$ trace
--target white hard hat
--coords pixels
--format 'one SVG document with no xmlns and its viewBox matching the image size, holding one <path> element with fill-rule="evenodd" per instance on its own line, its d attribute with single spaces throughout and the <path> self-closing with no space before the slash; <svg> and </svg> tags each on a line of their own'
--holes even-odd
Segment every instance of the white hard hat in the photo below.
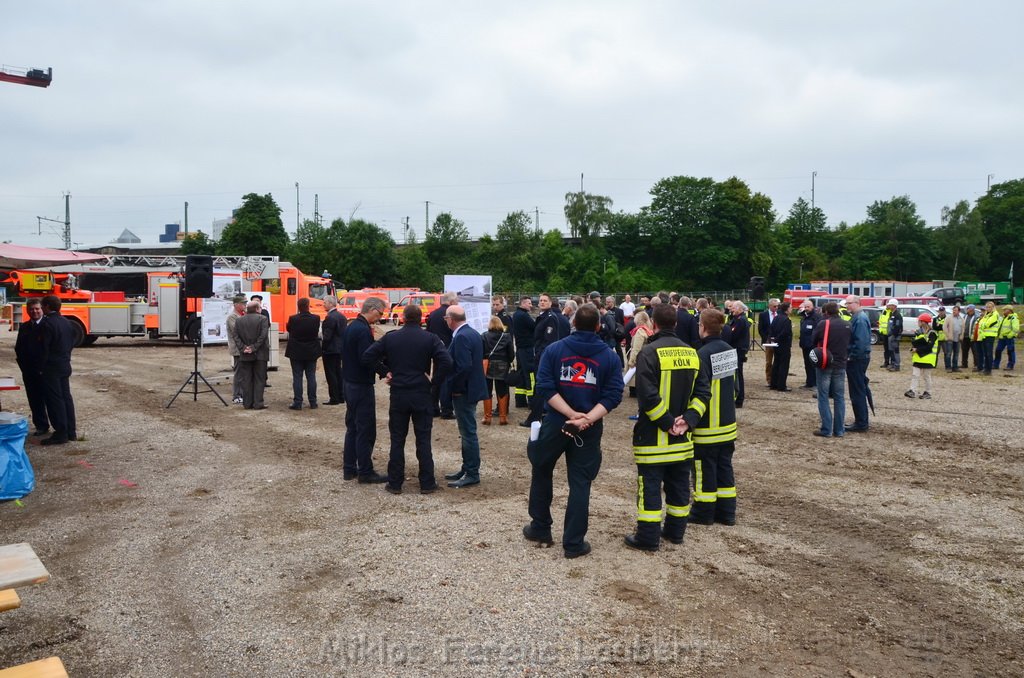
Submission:
<svg viewBox="0 0 1024 678">
<path fill-rule="evenodd" d="M 846 308 L 847 304 L 847 301 L 844 299 L 839 301 L 838 306 L 842 308 Z"/>
<path fill-rule="evenodd" d="M 886 306 L 890 305 L 897 306 L 899 302 L 894 298 L 890 298 L 887 302 Z"/>
</svg>

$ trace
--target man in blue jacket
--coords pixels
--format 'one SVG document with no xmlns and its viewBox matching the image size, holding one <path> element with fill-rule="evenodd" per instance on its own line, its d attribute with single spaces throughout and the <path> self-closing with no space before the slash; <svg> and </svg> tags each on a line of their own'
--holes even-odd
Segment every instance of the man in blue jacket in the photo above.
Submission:
<svg viewBox="0 0 1024 678">
<path fill-rule="evenodd" d="M 346 430 L 343 453 L 343 479 L 348 480 L 358 478 L 359 483 L 382 483 L 387 481 L 387 476 L 374 471 L 372 453 L 376 439 L 376 407 L 374 387 L 375 373 L 372 367 L 361 364 L 361 358 L 374 341 L 372 326 L 380 321 L 386 306 L 384 301 L 376 297 L 369 297 L 362 305 L 361 312 L 347 327 L 342 340 L 342 372 L 344 397 L 347 407 L 345 419 Z"/>
<path fill-rule="evenodd" d="M 866 314 L 862 310 L 859 296 L 850 296 L 846 299 L 848 311 L 852 314 L 851 323 L 851 337 L 848 350 L 848 359 L 846 369 L 849 388 L 849 399 L 854 415 L 854 423 L 845 427 L 845 432 L 866 432 L 869 426 L 867 395 L 867 371 L 872 351 L 870 324 Z"/>
<path fill-rule="evenodd" d="M 461 306 L 453 305 L 446 310 L 445 319 L 452 331 L 452 339 L 448 349 L 452 359 L 452 372 L 448 380 L 447 392 L 451 394 L 454 411 L 461 439 L 462 465 L 460 471 L 445 475 L 449 487 L 460 488 L 480 484 L 480 452 L 477 434 L 476 415 L 477 403 L 487 398 L 487 391 L 483 365 L 483 344 L 479 333 L 466 323 L 465 311 Z"/>
<path fill-rule="evenodd" d="M 600 318 L 597 308 L 589 303 L 580 306 L 574 318 L 575 333 L 548 346 L 541 358 L 535 394 L 546 402 L 545 413 L 537 439 L 528 443 L 527 452 L 533 468 L 528 509 L 532 520 L 522 529 L 526 539 L 549 545 L 553 543 L 551 529 L 553 521 L 550 509 L 553 493 L 552 474 L 558 459 L 565 454 L 569 491 L 562 538 L 566 558 L 575 558 L 590 553 L 592 547 L 584 539 L 588 530 L 590 487 L 600 468 L 601 454 L 602 418 L 620 404 L 624 387 L 618 356 L 596 335 Z"/>
</svg>

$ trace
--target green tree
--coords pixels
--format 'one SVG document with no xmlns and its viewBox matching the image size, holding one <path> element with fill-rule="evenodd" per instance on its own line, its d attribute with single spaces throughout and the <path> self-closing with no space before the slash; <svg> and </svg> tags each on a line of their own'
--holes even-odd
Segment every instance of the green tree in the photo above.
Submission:
<svg viewBox="0 0 1024 678">
<path fill-rule="evenodd" d="M 234 219 L 225 227 L 217 246 L 217 253 L 228 255 L 263 256 L 281 256 L 285 254 L 289 239 L 281 219 L 281 210 L 270 193 L 263 196 L 252 193 L 243 196 L 243 205 L 236 211 Z"/>
<path fill-rule="evenodd" d="M 342 281 L 350 289 L 372 286 L 390 286 L 397 283 L 397 263 L 395 243 L 389 232 L 378 226 L 360 219 L 354 219 L 346 223 L 340 218 L 333 221 L 331 225 L 332 237 L 336 245 L 329 269 L 333 274 L 336 281 Z"/>
<path fill-rule="evenodd" d="M 976 279 L 987 270 L 990 257 L 990 250 L 983 226 L 979 209 L 972 209 L 968 201 L 963 200 L 956 203 L 952 208 L 944 207 L 942 211 L 942 225 L 934 230 L 936 265 L 934 278 L 954 277 L 960 280 L 969 280 Z"/>
<path fill-rule="evenodd" d="M 802 196 L 792 206 L 784 223 L 788 229 L 790 246 L 796 248 L 804 246 L 819 247 L 828 233 L 826 217 L 822 209 L 817 207 L 812 208 Z"/>
<path fill-rule="evenodd" d="M 570 237 L 579 238 L 585 242 L 598 238 L 611 220 L 612 214 L 609 210 L 613 203 L 610 197 L 591 194 L 582 191 L 565 194 L 566 203 L 564 209 L 565 216 L 570 225 Z"/>
<path fill-rule="evenodd" d="M 443 279 L 428 257 L 423 245 L 413 243 L 406 245 L 397 249 L 396 257 L 397 281 L 402 285 L 418 287 L 424 290 L 440 290 L 443 283 Z"/>
<path fill-rule="evenodd" d="M 318 274 L 325 269 L 332 272 L 331 267 L 336 261 L 338 246 L 336 239 L 337 234 L 332 228 L 326 228 L 313 220 L 305 220 L 299 228 L 294 239 L 287 249 L 287 259 L 304 272 Z"/>
<path fill-rule="evenodd" d="M 1014 265 L 1015 277 L 1020 280 L 1020 272 L 1024 263 L 1024 178 L 993 185 L 988 192 L 977 201 L 977 208 L 980 213 L 984 234 L 991 247 L 990 261 L 987 270 L 988 280 L 999 281 L 1007 279 L 1011 264 Z"/>
<path fill-rule="evenodd" d="M 216 250 L 216 244 L 202 231 L 196 231 L 186 235 L 181 244 L 180 253 L 182 255 L 198 254 L 199 255 L 213 255 Z"/>
<path fill-rule="evenodd" d="M 433 224 L 426 232 L 423 243 L 424 251 L 428 259 L 441 269 L 446 269 L 450 263 L 458 262 L 464 266 L 471 249 L 469 231 L 461 220 L 455 219 L 450 213 L 444 212 L 437 215 Z"/>
<path fill-rule="evenodd" d="M 932 238 L 924 220 L 916 214 L 916 206 L 908 196 L 898 196 L 886 201 L 877 201 L 868 207 L 865 237 L 870 244 L 877 248 L 874 264 L 869 269 L 896 280 L 930 280 L 933 267 Z"/>
<path fill-rule="evenodd" d="M 523 210 L 510 213 L 497 227 L 495 241 L 495 255 L 492 261 L 494 289 L 509 289 L 537 291 L 547 275 L 540 263 L 540 248 L 543 236 L 540 231 L 531 227 L 532 220 Z"/>
</svg>

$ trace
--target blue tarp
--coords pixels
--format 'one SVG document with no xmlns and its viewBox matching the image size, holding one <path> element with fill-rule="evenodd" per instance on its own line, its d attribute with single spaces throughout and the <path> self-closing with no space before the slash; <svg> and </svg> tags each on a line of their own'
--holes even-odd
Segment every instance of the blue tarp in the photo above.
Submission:
<svg viewBox="0 0 1024 678">
<path fill-rule="evenodd" d="M 25 443 L 28 431 L 28 419 L 22 416 L 0 413 L 0 452 L 0 500 L 8 500 L 21 498 L 33 490 L 35 478 L 32 467 L 25 450 Z"/>
</svg>

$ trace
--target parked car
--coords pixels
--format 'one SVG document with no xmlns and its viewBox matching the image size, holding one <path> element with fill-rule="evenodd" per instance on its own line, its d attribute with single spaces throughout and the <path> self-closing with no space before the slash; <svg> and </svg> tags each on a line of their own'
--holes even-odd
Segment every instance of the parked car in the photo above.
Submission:
<svg viewBox="0 0 1024 678">
<path fill-rule="evenodd" d="M 920 304 L 898 304 L 897 308 L 904 319 L 902 336 L 914 336 L 918 331 L 917 317 L 926 313 L 934 318 L 938 309 L 931 306 Z"/>
<path fill-rule="evenodd" d="M 936 297 L 942 305 L 963 304 L 965 297 L 965 292 L 962 288 L 954 287 L 946 287 L 944 288 L 936 288 L 923 293 L 921 297 Z"/>
<path fill-rule="evenodd" d="M 871 331 L 871 345 L 876 345 L 880 342 L 879 325 L 879 319 L 883 309 L 878 307 L 862 307 L 862 311 L 867 315 Z"/>
<path fill-rule="evenodd" d="M 425 293 L 415 293 L 403 297 L 391 310 L 390 316 L 393 323 L 399 325 L 404 324 L 403 313 L 404 307 L 409 304 L 417 304 L 421 307 L 422 315 L 421 323 L 425 326 L 429 313 L 441 305 L 441 294 Z"/>
</svg>

